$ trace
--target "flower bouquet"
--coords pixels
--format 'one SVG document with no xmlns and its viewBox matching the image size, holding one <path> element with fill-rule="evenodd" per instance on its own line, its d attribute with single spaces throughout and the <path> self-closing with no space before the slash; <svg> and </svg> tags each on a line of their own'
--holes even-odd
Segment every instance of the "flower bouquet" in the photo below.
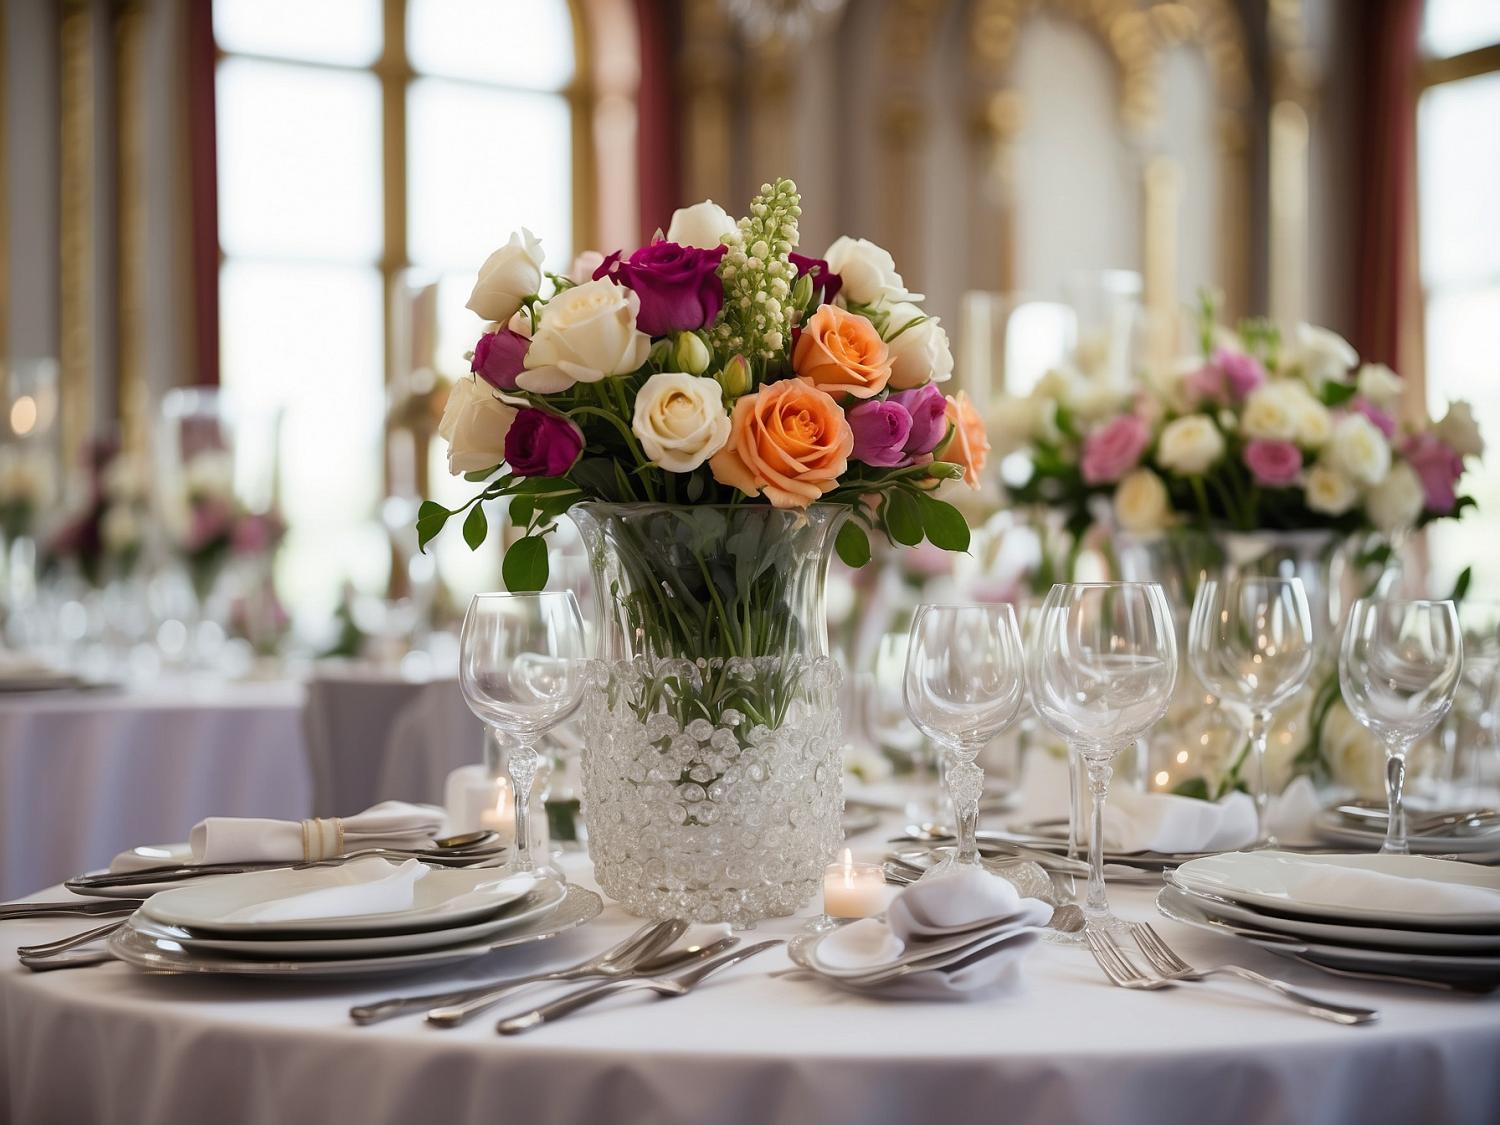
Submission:
<svg viewBox="0 0 1500 1125">
<path fill-rule="evenodd" d="M 46 564 L 71 563 L 91 586 L 99 589 L 112 580 L 126 578 L 135 571 L 142 555 L 149 512 L 146 473 L 137 459 L 104 442 L 90 450 L 87 492 L 82 504 L 53 532 L 46 545 Z"/>
<path fill-rule="evenodd" d="M 595 867 L 606 891 L 640 913 L 740 920 L 793 911 L 811 894 L 840 836 L 838 674 L 827 649 L 822 590 L 831 548 L 854 567 L 869 560 L 871 531 L 900 544 L 966 550 L 970 531 L 961 513 L 937 493 L 947 481 L 977 481 L 988 449 L 979 417 L 963 395 L 947 398 L 939 388 L 954 366 L 945 332 L 905 285 L 889 254 L 868 241 L 840 237 L 820 259 L 796 254 L 800 200 L 791 181 L 764 185 L 739 221 L 708 200 L 675 213 L 666 234 L 633 251 L 582 255 L 567 275 L 545 272 L 538 240 L 523 230 L 486 260 L 468 306 L 491 323 L 472 352 L 472 374 L 455 384 L 441 423 L 451 470 L 485 486 L 456 511 L 428 500 L 418 514 L 422 545 L 461 512 L 466 542 L 478 549 L 490 532 L 485 502 L 505 499 L 515 534 L 504 555 L 502 575 L 510 590 L 540 589 L 549 579 L 545 538 L 565 513 L 579 525 L 595 572 L 602 656 L 586 708 L 585 806 Z"/>
<path fill-rule="evenodd" d="M 274 551 L 286 529 L 275 512 L 256 513 L 248 510 L 235 494 L 232 456 L 224 450 L 206 449 L 191 457 L 183 468 L 184 523 L 175 530 L 176 545 L 200 603 L 207 603 L 230 560 L 264 558 Z"/>
</svg>

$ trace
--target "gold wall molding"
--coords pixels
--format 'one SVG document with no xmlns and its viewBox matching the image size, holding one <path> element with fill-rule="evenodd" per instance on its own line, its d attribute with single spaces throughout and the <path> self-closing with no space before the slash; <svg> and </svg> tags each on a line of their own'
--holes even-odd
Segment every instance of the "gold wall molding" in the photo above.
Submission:
<svg viewBox="0 0 1500 1125">
<path fill-rule="evenodd" d="M 732 95 L 736 69 L 736 58 L 728 17 L 718 0 L 686 0 L 684 7 L 684 38 L 681 54 L 681 79 L 684 92 L 683 151 L 684 193 L 688 200 L 711 198 L 722 202 L 732 199 Z"/>
<path fill-rule="evenodd" d="M 1268 126 L 1268 311 L 1272 317 L 1285 321 L 1304 319 L 1308 314 L 1310 178 L 1310 118 L 1318 98 L 1312 56 L 1306 44 L 1301 0 L 1269 0 L 1267 7 L 1267 36 L 1270 44 L 1271 104 Z"/>
<path fill-rule="evenodd" d="M 0 404 L 9 404 L 9 371 L 11 362 L 10 333 L 11 302 L 10 297 L 10 224 L 11 220 L 10 193 L 7 83 L 0 77 Z M 9 17 L 5 5 L 0 4 L 0 76 L 8 69 L 8 51 L 7 22 Z"/>
<path fill-rule="evenodd" d="M 94 213 L 96 199 L 95 166 L 96 121 L 94 110 L 96 87 L 95 14 L 89 0 L 64 0 L 59 23 L 60 70 L 59 79 L 60 144 L 59 275 L 60 451 L 64 483 L 72 480 L 81 469 L 82 454 L 93 427 L 95 343 L 95 289 L 96 233 Z"/>
<path fill-rule="evenodd" d="M 146 265 L 147 216 L 145 191 L 146 163 L 144 125 L 146 113 L 144 77 L 145 0 L 116 0 L 112 11 L 115 91 L 113 125 L 116 133 L 117 241 L 116 267 L 117 363 L 118 386 L 116 406 L 122 447 L 133 455 L 144 456 L 149 447 L 150 407 L 145 328 L 148 285 Z"/>
</svg>

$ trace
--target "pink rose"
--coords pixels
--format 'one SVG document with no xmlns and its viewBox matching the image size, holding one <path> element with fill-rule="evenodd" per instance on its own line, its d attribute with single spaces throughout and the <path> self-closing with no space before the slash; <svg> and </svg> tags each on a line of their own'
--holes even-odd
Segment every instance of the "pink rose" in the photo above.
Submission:
<svg viewBox="0 0 1500 1125">
<path fill-rule="evenodd" d="M 1356 397 L 1349 402 L 1349 409 L 1362 414 L 1383 433 L 1388 441 L 1396 435 L 1397 426 L 1393 417 L 1388 413 L 1365 398 L 1361 397 Z"/>
<path fill-rule="evenodd" d="M 528 338 L 507 327 L 492 333 L 483 334 L 474 347 L 471 370 L 492 387 L 502 391 L 514 391 L 517 387 L 517 377 L 525 371 L 524 359 L 531 342 Z"/>
<path fill-rule="evenodd" d="M 1243 454 L 1244 463 L 1251 471 L 1257 484 L 1270 487 L 1284 487 L 1295 483 L 1302 468 L 1303 460 L 1301 451 L 1293 442 L 1268 439 L 1254 439 L 1247 444 Z"/>
<path fill-rule="evenodd" d="M 527 408 L 519 411 L 505 436 L 504 459 L 508 467 L 520 477 L 562 477 L 575 465 L 584 447 L 583 435 L 578 426 L 569 419 L 537 409 Z"/>
<path fill-rule="evenodd" d="M 596 280 L 607 276 L 636 292 L 640 302 L 637 324 L 639 330 L 653 337 L 702 328 L 713 323 L 723 304 L 723 287 L 716 270 L 727 248 L 723 246 L 707 250 L 666 241 L 659 241 L 636 250 L 628 259 L 622 260 L 622 251 L 613 252 L 593 273 Z"/>
<path fill-rule="evenodd" d="M 1222 348 L 1215 351 L 1203 367 L 1186 378 L 1185 387 L 1190 398 L 1197 403 L 1211 402 L 1226 405 L 1243 402 L 1248 395 L 1267 380 L 1265 370 L 1258 360 L 1247 354 Z"/>
<path fill-rule="evenodd" d="M 1424 492 L 1426 510 L 1441 515 L 1452 513 L 1457 501 L 1456 486 L 1464 471 L 1463 457 L 1434 435 L 1428 433 L 1415 436 L 1408 441 L 1402 455 L 1421 481 Z"/>
<path fill-rule="evenodd" d="M 1137 465 L 1150 443 L 1150 430 L 1145 421 L 1134 414 L 1125 414 L 1117 417 L 1088 435 L 1084 443 L 1081 464 L 1082 475 L 1086 483 L 1092 485 L 1115 483 Z"/>
</svg>

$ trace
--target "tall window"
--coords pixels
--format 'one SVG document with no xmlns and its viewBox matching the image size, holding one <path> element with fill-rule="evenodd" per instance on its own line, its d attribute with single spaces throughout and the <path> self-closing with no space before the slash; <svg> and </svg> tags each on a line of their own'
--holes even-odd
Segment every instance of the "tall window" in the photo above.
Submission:
<svg viewBox="0 0 1500 1125">
<path fill-rule="evenodd" d="M 1500 559 L 1492 548 L 1500 521 L 1500 379 L 1494 362 L 1500 347 L 1500 153 L 1500 5 L 1463 0 L 1427 0 L 1423 28 L 1423 87 L 1418 106 L 1418 155 L 1420 268 L 1425 307 L 1425 366 L 1429 409 L 1437 412 L 1448 399 L 1468 399 L 1492 452 L 1470 479 L 1481 517 L 1433 528 L 1434 588 L 1444 589 L 1467 562 L 1475 566 L 1476 587 L 1490 596 L 1500 595 Z"/>
<path fill-rule="evenodd" d="M 564 269 L 572 254 L 572 125 L 568 91 L 575 71 L 572 20 L 565 0 L 214 0 L 214 32 L 222 54 L 217 79 L 222 375 L 225 388 L 259 408 L 281 409 L 279 502 L 290 526 L 279 574 L 281 591 L 299 620 L 314 620 L 331 610 L 343 581 L 376 590 L 385 580 L 389 551 L 376 511 L 383 492 L 388 328 L 392 297 L 414 273 L 440 284 L 432 367 L 454 375 L 478 332 L 477 321 L 463 306 L 478 263 L 522 224 L 543 235 L 550 268 Z"/>
</svg>

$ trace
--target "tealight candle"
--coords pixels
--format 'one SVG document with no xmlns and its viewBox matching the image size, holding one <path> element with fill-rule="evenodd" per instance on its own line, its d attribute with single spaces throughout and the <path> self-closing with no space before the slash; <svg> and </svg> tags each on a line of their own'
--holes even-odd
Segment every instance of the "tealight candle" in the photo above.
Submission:
<svg viewBox="0 0 1500 1125">
<path fill-rule="evenodd" d="M 503 842 L 512 843 L 516 839 L 514 798 L 509 780 L 505 778 L 496 778 L 494 786 L 494 800 L 480 812 L 480 828 L 497 832 Z"/>
<path fill-rule="evenodd" d="M 826 866 L 823 885 L 825 914 L 832 918 L 856 919 L 874 916 L 885 909 L 887 894 L 883 870 L 879 863 L 854 863 L 850 849 L 845 849 L 839 862 Z"/>
</svg>

